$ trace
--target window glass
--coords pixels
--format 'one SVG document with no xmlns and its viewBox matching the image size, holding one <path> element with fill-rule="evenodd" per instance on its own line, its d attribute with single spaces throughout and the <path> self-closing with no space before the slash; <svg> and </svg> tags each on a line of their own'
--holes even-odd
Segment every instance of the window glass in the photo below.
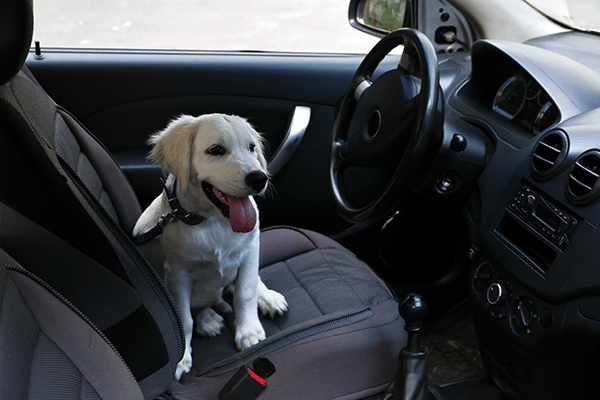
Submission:
<svg viewBox="0 0 600 400">
<path fill-rule="evenodd" d="M 347 20 L 349 0 L 131 0 L 34 0 L 35 21 L 34 40 L 40 41 L 43 47 L 94 48 L 174 49 L 197 50 L 232 50 L 345 53 L 367 53 L 379 39 L 351 28 Z"/>
</svg>

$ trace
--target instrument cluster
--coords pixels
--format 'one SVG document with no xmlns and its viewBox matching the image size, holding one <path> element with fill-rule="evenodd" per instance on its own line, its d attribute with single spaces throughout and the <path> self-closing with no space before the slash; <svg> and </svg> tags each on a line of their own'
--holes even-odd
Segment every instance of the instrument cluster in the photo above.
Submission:
<svg viewBox="0 0 600 400">
<path fill-rule="evenodd" d="M 493 102 L 492 107 L 494 111 L 530 132 L 537 134 L 545 130 L 556 122 L 559 117 L 559 110 L 548 95 L 534 79 L 526 79 L 523 75 L 517 74 L 507 79 L 500 87 L 496 93 Z"/>
</svg>

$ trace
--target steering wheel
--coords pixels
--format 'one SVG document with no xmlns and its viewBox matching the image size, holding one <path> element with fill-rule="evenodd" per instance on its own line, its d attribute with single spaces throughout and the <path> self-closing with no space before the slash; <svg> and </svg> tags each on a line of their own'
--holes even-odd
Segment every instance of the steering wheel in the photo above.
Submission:
<svg viewBox="0 0 600 400">
<path fill-rule="evenodd" d="M 339 214 L 348 221 L 355 224 L 374 221 L 392 210 L 406 190 L 412 176 L 418 168 L 432 137 L 438 116 L 439 80 L 438 60 L 433 45 L 423 33 L 413 29 L 404 28 L 389 34 L 380 40 L 368 54 L 358 68 L 345 95 L 333 129 L 332 146 L 329 172 L 334 201 Z M 354 207 L 346 197 L 344 171 L 351 166 L 378 166 L 384 165 L 395 171 L 385 187 L 367 206 Z M 383 58 L 398 45 L 405 45 L 398 67 L 381 75 L 372 83 L 372 75 Z"/>
</svg>

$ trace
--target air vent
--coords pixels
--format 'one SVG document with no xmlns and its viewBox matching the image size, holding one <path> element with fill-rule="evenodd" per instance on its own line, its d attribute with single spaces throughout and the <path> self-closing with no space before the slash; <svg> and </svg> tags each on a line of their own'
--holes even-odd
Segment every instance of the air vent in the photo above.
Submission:
<svg viewBox="0 0 600 400">
<path fill-rule="evenodd" d="M 600 151 L 596 150 L 591 150 L 581 155 L 577 160 L 569 177 L 568 186 L 568 192 L 572 200 L 579 203 L 587 201 L 597 194 L 600 184 Z"/>
<path fill-rule="evenodd" d="M 549 176 L 557 170 L 566 156 L 568 148 L 568 140 L 566 134 L 561 131 L 553 131 L 546 134 L 541 137 L 533 152 L 532 167 L 533 174 L 539 178 L 545 178 Z"/>
</svg>

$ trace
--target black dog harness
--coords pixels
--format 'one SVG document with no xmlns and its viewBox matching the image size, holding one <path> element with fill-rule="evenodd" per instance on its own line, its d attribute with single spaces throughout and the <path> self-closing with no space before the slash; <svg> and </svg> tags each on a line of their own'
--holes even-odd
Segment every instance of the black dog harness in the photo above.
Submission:
<svg viewBox="0 0 600 400">
<path fill-rule="evenodd" d="M 138 246 L 151 240 L 162 234 L 164 227 L 170 223 L 178 220 L 189 225 L 197 225 L 203 222 L 206 218 L 202 216 L 188 212 L 182 207 L 176 195 L 176 180 L 174 181 L 172 193 L 168 188 L 164 180 L 161 177 L 160 180 L 165 191 L 171 211 L 166 214 L 163 214 L 155 227 L 146 232 L 132 238 L 133 242 Z"/>
</svg>

